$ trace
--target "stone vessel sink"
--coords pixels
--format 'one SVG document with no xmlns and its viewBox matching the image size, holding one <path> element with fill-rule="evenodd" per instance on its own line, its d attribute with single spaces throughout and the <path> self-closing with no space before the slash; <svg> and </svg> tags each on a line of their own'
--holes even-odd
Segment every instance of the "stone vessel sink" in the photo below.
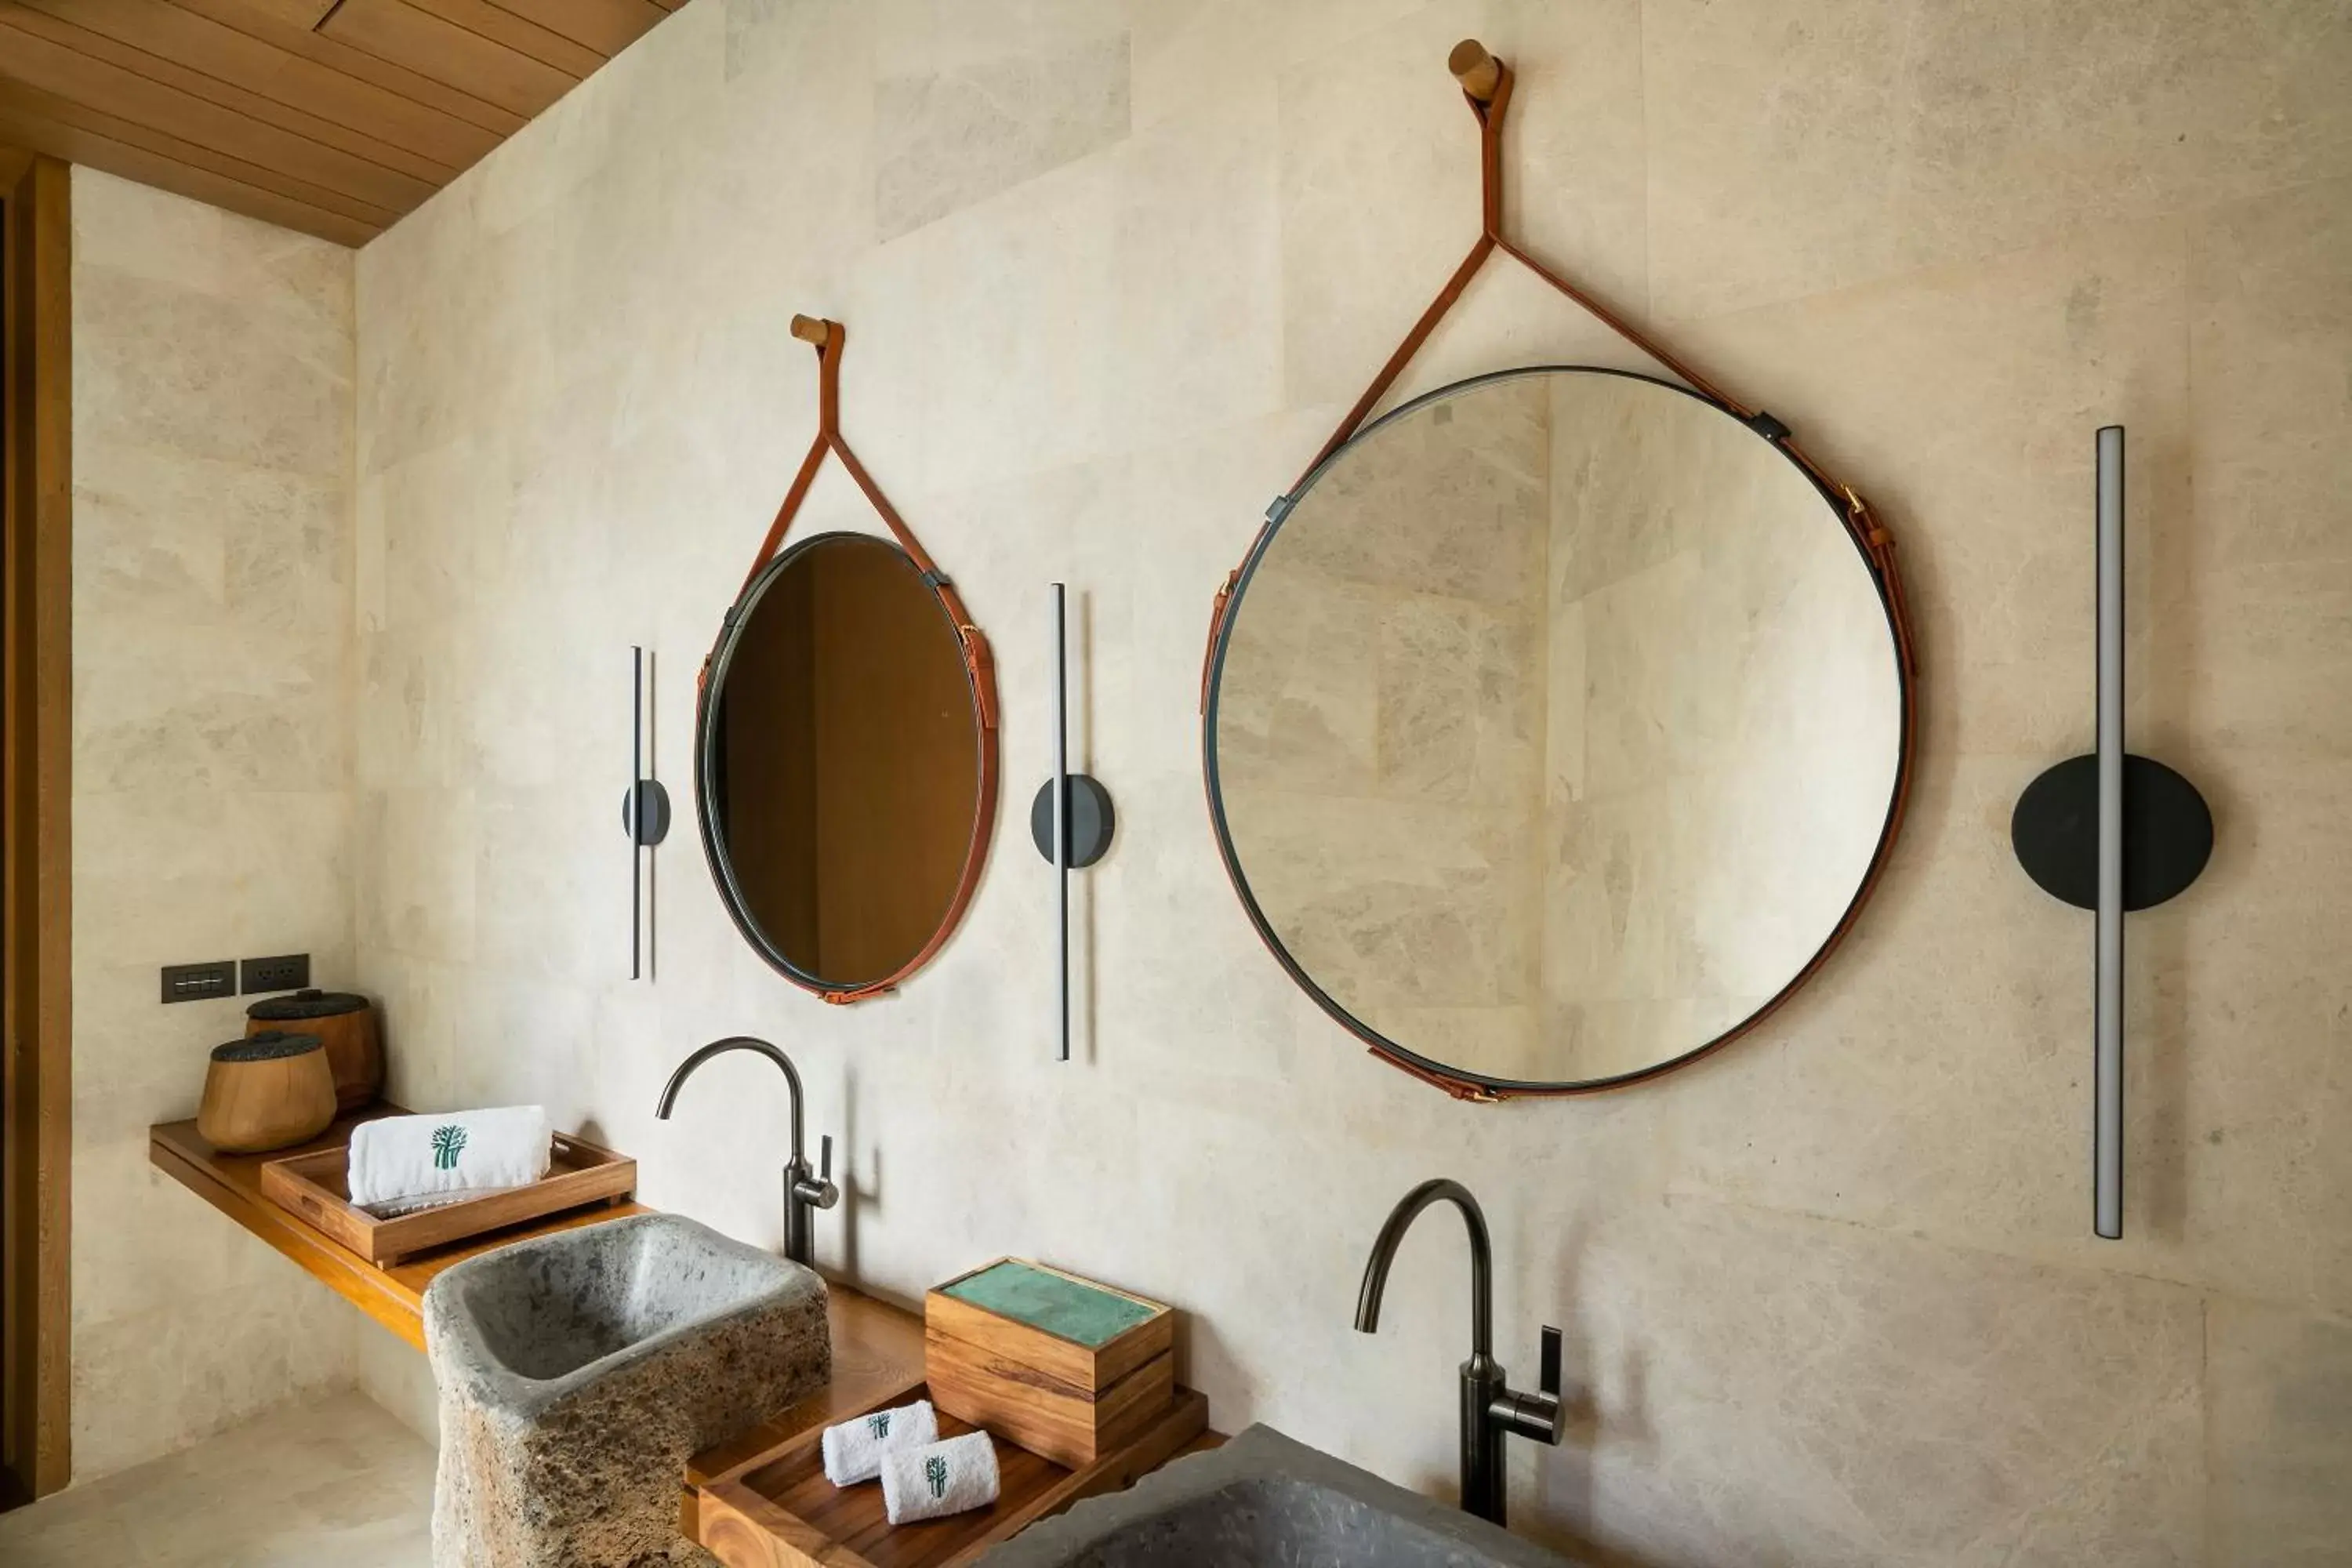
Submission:
<svg viewBox="0 0 2352 1568">
<path fill-rule="evenodd" d="M 1220 1448 L 1182 1459 L 1146 1477 L 1128 1490 L 1085 1500 L 983 1555 L 980 1568 L 1567 1568 L 1569 1561 L 1458 1510 L 1411 1492 L 1263 1426 L 1253 1426 Z"/>
<path fill-rule="evenodd" d="M 520 1242 L 453 1266 L 436 1279 L 424 1296 L 425 1333 L 438 1392 L 441 1440 L 434 1513 L 434 1562 L 442 1568 L 632 1568 L 644 1564 L 712 1561 L 677 1534 L 683 1466 L 690 1453 L 734 1436 L 825 1384 L 831 1374 L 825 1285 L 814 1271 L 733 1240 L 682 1216 L 641 1214 Z"/>
</svg>

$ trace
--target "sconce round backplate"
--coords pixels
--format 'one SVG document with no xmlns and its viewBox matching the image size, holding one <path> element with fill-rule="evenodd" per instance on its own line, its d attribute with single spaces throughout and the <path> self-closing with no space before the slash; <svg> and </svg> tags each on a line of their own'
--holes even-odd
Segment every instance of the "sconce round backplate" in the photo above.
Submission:
<svg viewBox="0 0 2352 1568">
<path fill-rule="evenodd" d="M 2126 910 L 2139 910 L 2163 903 L 2193 884 L 2210 858 L 2215 832 L 2210 809 L 2194 784 L 2174 770 L 2147 757 L 2126 754 L 2124 779 L 2124 899 Z M 2086 753 L 2055 764 L 2038 776 L 2021 795 L 2011 819 L 2011 843 L 2020 863 L 2035 882 L 2053 896 L 2079 908 L 2095 909 L 2097 901 L 2097 756 Z"/>
<path fill-rule="evenodd" d="M 671 823 L 671 807 L 667 791 L 659 781 L 649 779 L 625 792 L 621 808 L 621 819 L 625 829 L 638 846 L 659 846 L 666 837 Z"/>
<path fill-rule="evenodd" d="M 1068 774 L 1069 807 L 1067 823 L 1068 863 L 1073 868 L 1085 868 L 1097 862 L 1108 849 L 1115 829 L 1115 812 L 1108 789 L 1088 774 Z M 1053 861 L 1053 782 L 1050 778 L 1041 785 L 1034 799 L 1029 819 L 1034 845 L 1049 864 Z"/>
</svg>

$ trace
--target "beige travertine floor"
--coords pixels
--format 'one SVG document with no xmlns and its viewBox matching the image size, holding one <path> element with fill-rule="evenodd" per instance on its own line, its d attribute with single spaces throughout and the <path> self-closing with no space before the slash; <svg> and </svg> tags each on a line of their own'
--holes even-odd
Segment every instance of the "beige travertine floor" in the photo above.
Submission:
<svg viewBox="0 0 2352 1568">
<path fill-rule="evenodd" d="M 191 1447 L 0 1516 L 0 1561 L 12 1568 L 420 1568 L 430 1561 L 429 1520 L 435 1455 L 427 1445 L 363 1395 L 347 1393 L 319 1402 L 283 1407 Z"/>
</svg>

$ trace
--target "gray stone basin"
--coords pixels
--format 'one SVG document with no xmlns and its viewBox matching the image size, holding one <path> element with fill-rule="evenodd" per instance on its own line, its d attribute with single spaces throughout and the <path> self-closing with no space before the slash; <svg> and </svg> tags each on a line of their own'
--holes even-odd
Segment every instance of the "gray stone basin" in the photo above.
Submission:
<svg viewBox="0 0 2352 1568">
<path fill-rule="evenodd" d="M 1566 1560 L 1481 1520 L 1413 1493 L 1262 1426 L 1253 1426 L 1219 1449 L 1177 1461 L 1122 1491 L 1080 1502 L 1065 1514 L 1037 1524 L 979 1559 L 982 1568 L 1568 1568 Z"/>
<path fill-rule="evenodd" d="M 824 1284 L 814 1271 L 729 1238 L 683 1216 L 641 1214 L 516 1243 L 449 1268 L 430 1285 L 423 1301 L 427 1348 L 438 1391 L 441 1440 L 434 1515 L 435 1563 L 444 1568 L 635 1568 L 644 1564 L 712 1561 L 676 1533 L 684 1462 L 695 1451 L 734 1436 L 825 1384 L 831 1373 Z"/>
</svg>

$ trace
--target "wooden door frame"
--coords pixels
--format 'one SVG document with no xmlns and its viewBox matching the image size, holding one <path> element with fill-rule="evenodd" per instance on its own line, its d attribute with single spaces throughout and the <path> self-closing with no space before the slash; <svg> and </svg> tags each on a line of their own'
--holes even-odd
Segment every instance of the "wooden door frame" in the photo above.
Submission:
<svg viewBox="0 0 2352 1568">
<path fill-rule="evenodd" d="M 0 144 L 0 427 L 5 427 L 5 650 L 0 671 L 0 900 L 5 900 L 5 947 L 0 963 L 0 1112 L 7 1119 L 0 1150 L 0 1356 L 5 1356 L 5 1405 L 0 1405 L 0 1508 L 59 1490 L 69 1479 L 71 1026 L 70 683 L 71 626 L 70 217 L 68 165 Z"/>
</svg>

